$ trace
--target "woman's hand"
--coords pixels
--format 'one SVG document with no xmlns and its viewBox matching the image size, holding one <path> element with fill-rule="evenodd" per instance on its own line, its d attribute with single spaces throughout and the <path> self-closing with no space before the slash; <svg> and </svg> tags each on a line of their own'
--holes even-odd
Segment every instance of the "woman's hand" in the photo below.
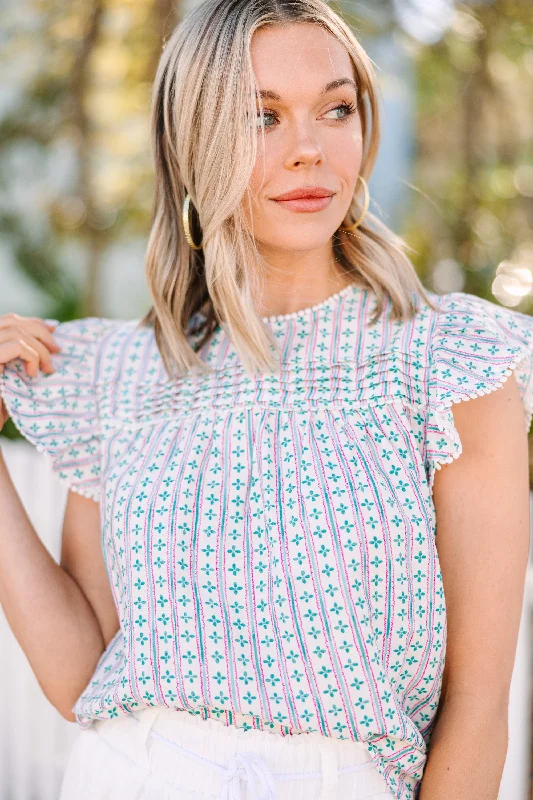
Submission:
<svg viewBox="0 0 533 800">
<path fill-rule="evenodd" d="M 9 313 L 0 316 L 0 373 L 2 372 L 6 363 L 16 358 L 22 358 L 26 363 L 26 371 L 29 376 L 34 377 L 38 374 L 39 368 L 44 371 L 50 373 L 54 372 L 50 352 L 57 352 L 61 349 L 52 336 L 51 329 L 55 328 L 55 323 L 49 323 L 37 317 L 24 317 L 14 313 Z M 0 431 L 9 417 L 2 399 L 0 402 Z"/>
</svg>

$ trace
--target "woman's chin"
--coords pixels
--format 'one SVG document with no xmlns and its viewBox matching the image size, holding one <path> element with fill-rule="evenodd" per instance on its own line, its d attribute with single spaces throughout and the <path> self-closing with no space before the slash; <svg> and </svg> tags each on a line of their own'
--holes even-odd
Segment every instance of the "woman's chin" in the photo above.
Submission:
<svg viewBox="0 0 533 800">
<path fill-rule="evenodd" d="M 311 232 L 300 232 L 291 234 L 281 237 L 276 237 L 276 239 L 267 241 L 256 237 L 256 241 L 259 247 L 269 251 L 286 251 L 302 253 L 323 249 L 330 243 L 333 234 L 327 229 L 321 235 L 316 229 Z"/>
</svg>

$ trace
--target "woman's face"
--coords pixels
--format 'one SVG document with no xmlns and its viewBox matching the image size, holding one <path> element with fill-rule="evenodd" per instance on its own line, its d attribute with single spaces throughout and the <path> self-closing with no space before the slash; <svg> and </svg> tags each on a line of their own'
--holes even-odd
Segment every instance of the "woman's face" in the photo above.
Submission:
<svg viewBox="0 0 533 800">
<path fill-rule="evenodd" d="M 262 121 L 258 113 L 258 153 L 250 184 L 252 198 L 251 215 L 246 197 L 242 206 L 261 251 L 288 250 L 302 252 L 324 247 L 341 224 L 354 195 L 362 156 L 362 130 L 357 106 L 358 100 L 352 63 L 346 49 L 336 38 L 316 24 L 294 23 L 290 25 L 257 30 L 252 41 L 252 61 L 264 108 Z M 320 187 L 330 194 L 330 198 L 291 202 L 274 199 L 303 187 Z M 262 123 L 264 127 L 264 147 L 259 127 Z"/>
</svg>

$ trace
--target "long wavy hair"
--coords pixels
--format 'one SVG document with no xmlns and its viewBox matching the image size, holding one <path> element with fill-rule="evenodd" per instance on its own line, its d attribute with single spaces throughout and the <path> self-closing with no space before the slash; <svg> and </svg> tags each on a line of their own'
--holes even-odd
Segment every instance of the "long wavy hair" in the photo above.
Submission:
<svg viewBox="0 0 533 800">
<path fill-rule="evenodd" d="M 254 299 L 260 295 L 264 271 L 261 258 L 243 214 L 242 200 L 250 200 L 249 184 L 257 153 L 257 85 L 250 56 L 253 33 L 263 27 L 298 23 L 318 24 L 344 44 L 352 60 L 358 92 L 364 151 L 359 173 L 368 181 L 377 157 L 380 134 L 377 82 L 371 60 L 344 19 L 323 0 L 206 0 L 182 18 L 163 47 L 153 86 L 151 117 L 151 147 L 155 168 L 155 186 L 152 223 L 146 254 L 146 277 L 153 304 L 139 325 L 153 325 L 157 345 L 168 374 L 174 378 L 192 369 L 209 369 L 197 352 L 220 324 L 224 326 L 247 372 L 279 370 L 279 355 L 272 332 L 255 310 Z M 337 230 L 333 237 L 334 256 L 343 270 L 360 286 L 373 290 L 377 299 L 373 324 L 388 306 L 392 319 L 404 320 L 415 314 L 419 295 L 433 305 L 406 253 L 412 249 L 369 210 L 354 233 Z M 182 220 L 183 203 L 188 192 L 191 200 L 192 232 L 203 247 L 194 251 L 186 241 Z M 357 190 L 342 226 L 355 222 L 362 212 L 361 194 Z M 190 334 L 193 317 L 197 324 L 193 346 Z"/>
</svg>

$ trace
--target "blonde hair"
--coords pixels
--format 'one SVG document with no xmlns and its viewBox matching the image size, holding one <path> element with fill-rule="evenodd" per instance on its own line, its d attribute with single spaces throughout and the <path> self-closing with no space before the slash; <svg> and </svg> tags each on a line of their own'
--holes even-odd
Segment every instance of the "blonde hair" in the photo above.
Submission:
<svg viewBox="0 0 533 800">
<path fill-rule="evenodd" d="M 280 366 L 274 337 L 253 306 L 261 287 L 261 260 L 252 235 L 247 226 L 241 205 L 244 197 L 249 198 L 249 183 L 257 154 L 257 85 L 252 66 L 251 39 L 259 28 L 300 22 L 319 24 L 345 46 L 353 63 L 359 98 L 367 98 L 371 114 L 363 102 L 359 106 L 364 150 L 360 173 L 368 181 L 377 156 L 380 132 L 376 77 L 370 59 L 342 17 L 323 0 L 205 0 L 182 19 L 164 46 L 154 81 L 151 116 L 151 144 L 155 167 L 155 187 L 152 223 L 146 254 L 146 275 L 153 305 L 139 324 L 153 325 L 156 341 L 168 374 L 174 376 L 195 368 L 208 368 L 197 353 L 219 324 L 223 323 L 247 371 L 275 370 Z M 376 292 L 376 313 L 371 322 L 376 322 L 390 300 L 391 319 L 405 319 L 416 313 L 417 294 L 432 304 L 405 251 L 412 249 L 369 211 L 353 234 L 338 230 L 333 237 L 334 254 L 340 266 L 360 285 Z M 186 241 L 182 220 L 182 208 L 187 192 L 191 197 L 194 239 L 202 242 L 202 250 L 193 250 Z M 193 348 L 187 333 L 192 318 L 200 309 L 200 337 Z M 344 227 L 361 215 L 361 198 L 354 197 Z"/>
</svg>

